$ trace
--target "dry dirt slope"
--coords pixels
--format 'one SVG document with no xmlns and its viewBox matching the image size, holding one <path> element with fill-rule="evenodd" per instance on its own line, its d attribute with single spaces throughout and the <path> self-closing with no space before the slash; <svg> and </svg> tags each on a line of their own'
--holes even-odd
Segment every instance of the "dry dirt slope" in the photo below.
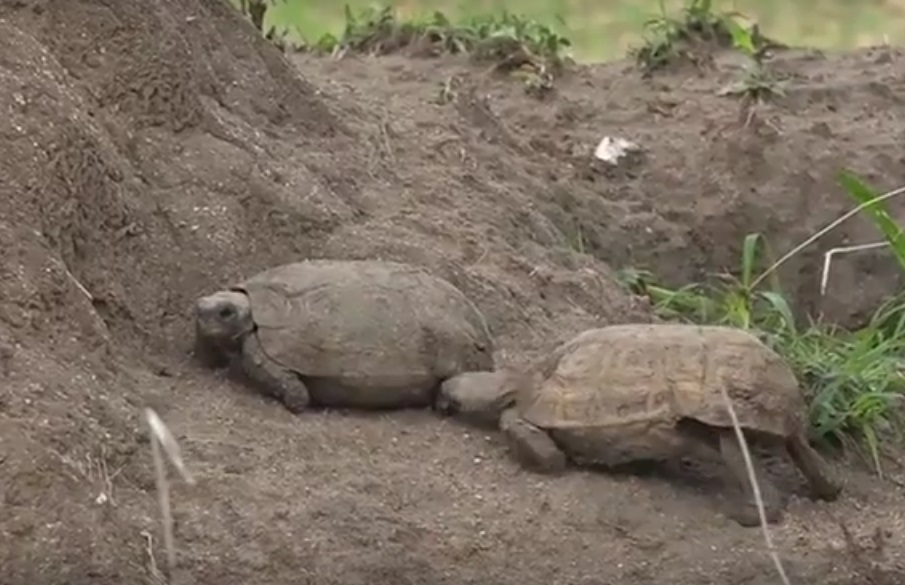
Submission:
<svg viewBox="0 0 905 585">
<path fill-rule="evenodd" d="M 530 180 L 534 203 L 574 246 L 580 233 L 584 249 L 614 266 L 648 267 L 673 285 L 699 281 L 709 272 L 738 269 L 742 237 L 751 232 L 765 233 L 778 253 L 785 252 L 852 207 L 836 180 L 841 168 L 851 169 L 882 190 L 901 186 L 905 167 L 896 147 L 904 130 L 899 114 L 903 103 L 902 51 L 892 48 L 876 48 L 845 55 L 826 55 L 810 50 L 781 51 L 768 67 L 785 80 L 785 97 L 758 109 L 749 126 L 744 125 L 748 111 L 737 98 L 717 96 L 718 91 L 739 78 L 741 60 L 730 52 L 716 55 L 714 67 L 699 72 L 686 67 L 645 79 L 626 61 L 583 68 L 558 81 L 553 95 L 540 102 L 519 89 L 518 84 L 455 60 L 438 62 L 394 57 L 332 61 L 302 56 L 293 57 L 307 78 L 347 103 L 352 99 L 371 115 L 370 128 L 382 121 L 397 158 L 408 154 L 418 160 L 398 167 L 419 175 L 425 165 L 466 167 L 478 160 L 501 181 L 512 183 Z M 871 252 L 836 262 L 827 298 L 816 295 L 823 252 L 836 246 L 877 241 L 877 231 L 859 216 L 833 232 L 786 265 L 783 281 L 802 309 L 844 323 L 858 323 L 888 292 L 898 290 L 900 270 L 888 255 Z M 604 135 L 625 137 L 643 146 L 643 155 L 611 171 L 589 167 L 589 152 Z M 434 104 L 442 86 L 450 83 L 463 99 L 473 87 L 489 112 L 484 114 Z M 549 246 L 543 230 L 519 235 Z M 890 202 L 900 219 L 905 216 L 902 200 Z M 529 219 L 511 217 L 521 225 L 532 225 Z"/>
<path fill-rule="evenodd" d="M 384 257 L 423 263 L 468 291 L 489 318 L 500 345 L 499 363 L 518 361 L 587 326 L 649 317 L 616 287 L 610 266 L 632 258 L 660 261 L 676 280 L 722 256 L 751 226 L 766 228 L 783 243 L 836 206 L 819 171 L 845 159 L 887 179 L 901 172 L 899 160 L 877 151 L 900 134 L 895 117 L 898 55 L 789 62 L 802 74 L 802 95 L 774 113 L 786 134 L 766 137 L 721 129 L 735 110 L 709 101 L 714 81 L 679 75 L 646 85 L 613 67 L 579 72 L 549 104 L 532 102 L 507 85 L 458 64 L 400 60 L 328 62 L 299 58 L 303 79 L 220 1 L 0 2 L 0 149 L 0 582 L 7 584 L 142 583 L 149 578 L 146 530 L 161 561 L 147 442 L 138 414 L 144 405 L 155 406 L 180 437 L 199 486 L 174 494 L 180 557 L 190 582 L 221 585 L 310 583 L 701 584 L 776 583 L 756 531 L 742 529 L 714 513 L 714 496 L 659 480 L 574 473 L 554 480 L 521 473 L 495 440 L 417 412 L 380 415 L 312 413 L 299 419 L 188 361 L 188 307 L 196 295 L 270 264 L 306 257 Z M 903 575 L 893 550 L 902 544 L 902 497 L 891 487 L 852 471 L 845 500 L 829 507 L 796 501 L 776 535 L 797 583 L 879 583 L 884 574 L 867 569 L 880 562 L 890 579 Z M 601 130 L 626 134 L 652 147 L 652 155 L 622 175 L 602 176 L 582 167 L 571 149 L 593 143 Z M 460 72 L 480 89 L 443 108 L 426 103 L 448 74 Z M 872 546 L 860 563 L 837 553 L 843 544 L 833 516 L 846 519 L 857 537 Z M 576 221 L 599 259 L 574 252 Z M 865 282 L 874 264 L 849 267 L 851 279 Z M 824 103 L 807 122 L 813 95 Z"/>
</svg>

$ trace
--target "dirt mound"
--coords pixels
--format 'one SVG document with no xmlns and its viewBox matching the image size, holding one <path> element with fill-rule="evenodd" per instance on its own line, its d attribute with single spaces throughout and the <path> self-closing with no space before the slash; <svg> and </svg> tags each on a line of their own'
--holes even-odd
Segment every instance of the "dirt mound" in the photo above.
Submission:
<svg viewBox="0 0 905 585">
<path fill-rule="evenodd" d="M 139 583 L 150 578 L 152 559 L 162 559 L 150 461 L 140 407 L 154 406 L 178 434 L 199 486 L 173 493 L 181 564 L 197 583 L 530 583 L 670 582 L 679 584 L 775 582 L 758 534 L 713 515 L 714 495 L 654 479 L 573 473 L 558 479 L 523 474 L 507 457 L 497 437 L 486 437 L 419 411 L 377 416 L 328 412 L 294 418 L 278 406 L 190 363 L 189 307 L 196 296 L 278 262 L 317 257 L 377 257 L 421 263 L 460 286 L 482 308 L 499 343 L 498 363 L 517 363 L 588 326 L 649 319 L 649 312 L 616 285 L 612 267 L 645 260 L 675 281 L 735 259 L 730 253 L 744 232 L 764 230 L 779 248 L 846 202 L 826 187 L 834 164 L 846 162 L 868 176 L 896 172 L 898 161 L 879 149 L 897 136 L 895 55 L 787 61 L 801 73 L 803 89 L 773 111 L 783 135 L 738 129 L 721 135 L 714 129 L 735 120 L 735 105 L 710 96 L 717 76 L 642 81 L 613 67 L 580 70 L 546 103 L 522 96 L 518 87 L 458 62 L 352 58 L 340 62 L 294 57 L 307 82 L 226 5 L 216 0 L 97 3 L 30 1 L 0 5 L 0 103 L 4 109 L 0 177 L 0 497 L 0 561 L 5 583 Z M 902 533 L 901 496 L 853 471 L 846 499 L 829 508 L 797 501 L 777 535 L 795 577 L 845 584 L 874 560 L 894 567 L 878 545 L 860 566 L 838 560 L 841 536 L 831 516 L 851 517 L 855 537 Z M 624 135 L 649 147 L 648 157 L 613 176 L 588 169 L 576 149 L 593 147 L 602 132 Z M 845 269 L 859 287 L 838 290 L 870 299 L 890 277 L 869 273 L 880 261 Z M 435 104 L 437 89 L 453 73 L 465 80 L 453 104 Z"/>
</svg>

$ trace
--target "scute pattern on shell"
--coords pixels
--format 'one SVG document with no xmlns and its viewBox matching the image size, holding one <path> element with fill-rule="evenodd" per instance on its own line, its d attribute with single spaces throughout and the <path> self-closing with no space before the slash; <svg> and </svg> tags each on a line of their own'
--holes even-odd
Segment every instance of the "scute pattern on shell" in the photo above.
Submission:
<svg viewBox="0 0 905 585">
<path fill-rule="evenodd" d="M 688 417 L 713 426 L 732 426 L 720 389 L 725 387 L 743 427 L 785 436 L 795 428 L 805 406 L 793 373 L 781 357 L 750 333 L 736 328 L 675 324 L 636 324 L 611 326 L 586 331 L 558 347 L 549 356 L 538 361 L 520 400 L 520 412 L 529 421 L 543 428 L 553 429 L 604 428 L 651 426 L 672 426 L 679 418 Z"/>
<path fill-rule="evenodd" d="M 464 294 L 449 283 L 417 267 L 392 262 L 312 260 L 278 267 L 260 273 L 236 286 L 250 296 L 258 336 L 270 358 L 307 376 L 354 379 L 365 385 L 391 387 L 407 384 L 425 384 L 463 368 L 480 370 L 492 368 L 492 342 L 482 315 Z"/>
</svg>

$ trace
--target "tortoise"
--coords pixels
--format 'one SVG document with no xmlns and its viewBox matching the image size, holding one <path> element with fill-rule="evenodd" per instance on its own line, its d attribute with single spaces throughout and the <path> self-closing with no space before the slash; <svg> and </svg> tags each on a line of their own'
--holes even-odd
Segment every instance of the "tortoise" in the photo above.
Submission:
<svg viewBox="0 0 905 585">
<path fill-rule="evenodd" d="M 570 464 L 612 468 L 643 462 L 663 462 L 686 456 L 721 454 L 723 473 L 730 487 L 728 515 L 744 527 L 760 524 L 742 452 L 721 389 L 730 396 L 746 440 L 765 447 L 783 446 L 809 483 L 812 498 L 834 501 L 842 489 L 807 440 L 804 423 L 805 403 L 793 372 L 780 356 L 751 333 L 733 327 L 659 323 L 613 325 L 584 331 L 518 371 L 462 373 L 444 382 L 434 406 L 440 413 L 483 425 L 495 423 L 503 433 L 514 457 L 526 467 L 552 474 L 563 470 Z M 769 524 L 780 521 L 785 504 L 757 458 L 752 456 Z"/>
<path fill-rule="evenodd" d="M 378 409 L 432 406 L 441 382 L 461 372 L 494 370 L 493 342 L 483 316 L 463 292 L 447 281 L 431 275 L 423 268 L 401 263 L 372 260 L 308 260 L 273 267 L 220 291 L 197 299 L 195 306 L 195 357 L 211 367 L 233 366 L 253 388 L 282 402 L 289 411 L 298 414 L 312 405 Z"/>
</svg>

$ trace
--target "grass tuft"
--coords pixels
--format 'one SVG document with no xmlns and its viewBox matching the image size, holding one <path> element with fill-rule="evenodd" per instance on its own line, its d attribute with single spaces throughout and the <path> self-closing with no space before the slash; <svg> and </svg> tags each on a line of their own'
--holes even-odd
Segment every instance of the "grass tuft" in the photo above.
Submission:
<svg viewBox="0 0 905 585">
<path fill-rule="evenodd" d="M 476 16 L 454 22 L 438 10 L 428 16 L 401 21 L 392 7 L 374 7 L 356 14 L 346 5 L 346 25 L 339 37 L 329 33 L 302 49 L 317 53 L 341 56 L 351 52 L 373 55 L 383 55 L 407 49 L 423 56 L 467 55 L 476 62 L 493 63 L 496 70 L 518 74 L 523 80 L 527 91 L 540 94 L 551 87 L 554 73 L 559 73 L 571 59 L 569 55 L 570 41 L 546 25 L 505 11 L 498 15 Z"/>
<path fill-rule="evenodd" d="M 545 25 L 505 11 L 498 15 L 475 16 L 455 23 L 440 11 L 434 11 L 430 16 L 401 21 L 391 6 L 373 7 L 356 14 L 347 5 L 345 11 L 346 23 L 344 31 L 338 37 L 331 34 L 324 35 L 313 45 L 316 49 L 327 52 L 348 51 L 372 54 L 387 54 L 412 45 L 426 45 L 435 54 L 469 54 L 480 60 L 503 60 L 520 51 L 553 61 L 559 61 L 570 45 L 568 40 Z"/>
<path fill-rule="evenodd" d="M 513 74 L 522 80 L 528 94 L 540 97 L 552 89 L 554 77 L 571 63 L 571 41 L 546 24 L 506 11 L 496 14 L 477 15 L 454 21 L 439 11 L 411 19 L 401 19 L 393 6 L 375 5 L 356 12 L 347 4 L 344 9 L 345 25 L 340 34 L 326 33 L 313 41 L 303 40 L 294 44 L 288 40 L 292 31 L 288 28 L 278 31 L 272 26 L 264 32 L 264 19 L 266 10 L 285 0 L 240 0 L 240 10 L 264 36 L 285 50 L 291 45 L 292 50 L 341 57 L 347 54 L 386 55 L 406 50 L 417 56 L 467 55 L 476 62 L 493 64 L 495 70 Z M 295 28 L 296 37 L 303 38 Z"/>
<path fill-rule="evenodd" d="M 645 22 L 646 38 L 644 45 L 629 51 L 646 77 L 674 62 L 685 61 L 700 67 L 710 62 L 714 49 L 733 48 L 746 58 L 740 78 L 720 91 L 720 95 L 744 97 L 749 106 L 748 123 L 753 115 L 755 106 L 770 97 L 784 94 L 780 81 L 766 66 L 765 59 L 769 51 L 782 45 L 764 37 L 756 23 L 747 28 L 740 23 L 745 16 L 738 12 L 715 12 L 713 0 L 687 0 L 680 17 L 669 16 L 662 1 L 660 15 Z"/>
<path fill-rule="evenodd" d="M 726 22 L 731 20 L 731 15 L 714 12 L 712 0 L 689 0 L 683 8 L 679 17 L 672 16 L 667 12 L 664 2 L 660 0 L 660 13 L 644 23 L 644 43 L 639 47 L 632 49 L 630 53 L 645 73 L 649 74 L 679 60 L 685 60 L 696 64 L 702 62 L 698 49 L 704 45 L 727 47 L 731 45 L 732 36 Z"/>
</svg>

